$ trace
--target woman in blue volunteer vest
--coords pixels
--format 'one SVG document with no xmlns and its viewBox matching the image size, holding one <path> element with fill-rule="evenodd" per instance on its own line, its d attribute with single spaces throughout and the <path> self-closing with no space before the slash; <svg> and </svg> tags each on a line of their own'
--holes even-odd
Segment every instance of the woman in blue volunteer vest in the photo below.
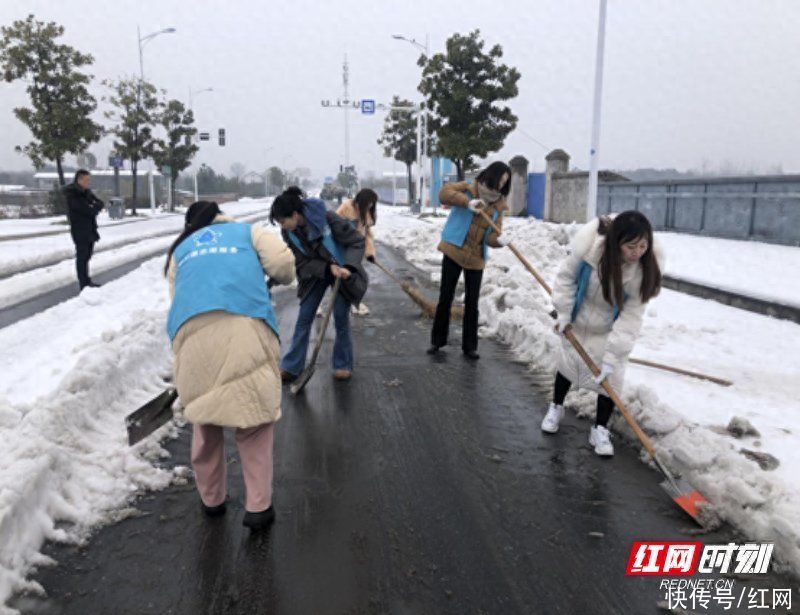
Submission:
<svg viewBox="0 0 800 615">
<path fill-rule="evenodd" d="M 168 316 L 167 329 L 175 355 L 175 382 L 188 420 L 193 423 L 191 458 L 203 510 L 210 516 L 224 514 L 226 497 L 226 462 L 222 427 L 234 427 L 246 490 L 244 525 L 254 530 L 265 528 L 275 519 L 272 506 L 273 448 L 274 424 L 281 416 L 281 386 L 278 363 L 280 348 L 277 324 L 265 275 L 274 283 L 289 284 L 294 280 L 294 256 L 277 235 L 260 226 L 238 223 L 221 214 L 216 203 L 200 201 L 191 205 L 186 214 L 185 227 L 169 250 L 165 272 L 168 277 L 172 302 Z"/>
<path fill-rule="evenodd" d="M 615 405 L 600 386 L 605 378 L 616 391 L 621 394 L 627 360 L 638 336 L 647 302 L 660 292 L 663 258 L 649 222 L 644 215 L 636 211 L 626 211 L 614 217 L 596 219 L 580 229 L 571 242 L 571 252 L 559 269 L 553 291 L 553 303 L 559 316 L 555 329 L 561 334 L 568 325 L 602 372 L 595 378 L 566 338 L 562 337 L 554 389 L 554 398 L 541 424 L 542 431 L 556 434 L 564 414 L 563 401 L 572 385 L 598 391 L 595 425 L 590 428 L 589 442 L 599 456 L 612 456 L 614 451 L 607 425 Z"/>
<path fill-rule="evenodd" d="M 283 239 L 291 249 L 295 257 L 300 307 L 290 348 L 281 361 L 281 377 L 287 383 L 302 374 L 305 364 L 311 329 L 317 309 L 327 289 L 338 277 L 341 281 L 333 312 L 336 332 L 332 360 L 335 379 L 349 380 L 353 370 L 353 347 L 350 326 L 350 305 L 359 305 L 367 289 L 368 279 L 362 264 L 365 247 L 365 238 L 350 222 L 327 210 L 323 201 L 311 198 L 304 199 L 300 188 L 290 187 L 273 201 L 270 217 L 271 222 L 281 225 Z"/>
<path fill-rule="evenodd" d="M 509 192 L 511 170 L 505 163 L 497 161 L 490 165 L 480 173 L 472 184 L 465 182 L 445 184 L 439 194 L 440 202 L 452 207 L 437 249 L 443 253 L 440 293 L 432 331 L 429 354 L 436 354 L 448 341 L 451 308 L 460 274 L 464 271 L 465 293 L 465 311 L 463 323 L 462 352 L 468 359 L 478 360 L 478 306 L 482 276 L 488 256 L 488 247 L 499 247 L 507 245 L 507 241 L 495 232 L 477 211 L 482 208 L 500 228 L 504 212 L 508 209 L 505 199 Z"/>
</svg>

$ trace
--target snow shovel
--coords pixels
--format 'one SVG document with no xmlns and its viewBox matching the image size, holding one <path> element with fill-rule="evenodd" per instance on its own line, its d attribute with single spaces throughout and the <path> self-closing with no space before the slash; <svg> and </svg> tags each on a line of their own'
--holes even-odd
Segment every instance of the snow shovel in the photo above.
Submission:
<svg viewBox="0 0 800 615">
<path fill-rule="evenodd" d="M 336 278 L 334 285 L 332 294 L 322 322 L 320 326 L 318 337 L 310 361 L 295 382 L 291 384 L 290 390 L 293 395 L 297 395 L 305 386 L 312 376 L 315 370 L 316 363 L 335 304 L 340 286 L 341 282 L 341 278 Z"/>
<path fill-rule="evenodd" d="M 128 434 L 129 445 L 133 445 L 140 441 L 173 418 L 172 406 L 178 396 L 178 392 L 174 387 L 164 391 L 134 412 L 127 416 L 125 420 Z"/>
<path fill-rule="evenodd" d="M 605 378 L 601 385 L 617 407 L 648 453 L 666 480 L 660 484 L 677 504 L 699 524 L 703 525 L 698 505 L 708 504 L 708 500 L 703 496 L 685 480 L 675 478 L 658 457 L 651 440 L 643 431 L 609 383 Z M 564 334 L 595 377 L 601 372 L 572 332 L 571 326 L 566 326 Z M 551 290 L 541 277 L 515 247 L 508 244 L 514 253 L 546 290 L 548 294 L 552 294 Z M 502 231 L 492 221 L 485 212 L 479 211 L 499 235 Z"/>
<path fill-rule="evenodd" d="M 425 315 L 429 318 L 434 318 L 436 311 L 436 304 L 423 295 L 421 291 L 410 283 L 399 279 L 393 272 L 380 263 L 376 259 L 372 262 L 402 288 L 402 289 L 415 303 L 421 307 Z M 464 318 L 463 307 L 457 306 L 451 307 L 451 317 L 458 319 Z"/>
<path fill-rule="evenodd" d="M 701 373 L 682 369 L 663 364 L 636 358 L 630 358 L 629 362 L 686 376 L 709 381 L 722 386 L 731 386 L 733 383 L 727 380 Z M 514 245 L 509 243 L 508 247 L 541 285 L 548 295 L 552 295 L 552 289 Z M 480 213 L 498 235 L 502 234 L 502 230 L 498 227 L 484 211 L 478 210 Z M 554 319 L 558 317 L 554 310 L 551 315 Z"/>
</svg>

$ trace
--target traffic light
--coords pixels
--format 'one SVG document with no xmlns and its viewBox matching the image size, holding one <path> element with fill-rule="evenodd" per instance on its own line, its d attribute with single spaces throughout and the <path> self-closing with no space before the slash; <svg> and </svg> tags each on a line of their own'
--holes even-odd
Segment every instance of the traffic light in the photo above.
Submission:
<svg viewBox="0 0 800 615">
<path fill-rule="evenodd" d="M 225 146 L 225 142 L 226 138 L 225 130 L 224 128 L 220 128 L 218 133 L 219 145 L 220 146 Z"/>
</svg>

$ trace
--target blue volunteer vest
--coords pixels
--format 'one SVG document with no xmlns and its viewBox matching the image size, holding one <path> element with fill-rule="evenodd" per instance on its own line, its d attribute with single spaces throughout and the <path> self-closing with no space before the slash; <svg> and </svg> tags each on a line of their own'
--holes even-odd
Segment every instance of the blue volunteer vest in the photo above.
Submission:
<svg viewBox="0 0 800 615">
<path fill-rule="evenodd" d="M 331 255 L 339 266 L 344 266 L 345 261 L 341 247 L 333 238 L 330 226 L 326 223 L 322 231 L 322 243 L 326 249 Z M 309 256 L 300 239 L 297 235 L 295 231 L 289 231 L 288 235 L 292 242 L 302 254 Z"/>
<path fill-rule="evenodd" d="M 581 306 L 585 298 L 591 274 L 594 270 L 588 262 L 582 260 L 578 270 L 576 278 L 577 286 L 574 304 L 571 316 L 571 322 L 575 322 Z M 620 309 L 615 304 L 613 317 L 615 321 L 619 317 Z M 627 294 L 625 294 L 623 299 L 627 299 Z"/>
<path fill-rule="evenodd" d="M 463 246 L 470 227 L 473 221 L 475 214 L 467 208 L 458 206 L 452 206 L 451 210 L 442 232 L 441 239 L 446 242 L 459 247 Z M 488 227 L 484 235 L 482 245 L 484 262 L 488 259 L 488 239 L 492 231 L 492 227 Z M 500 212 L 495 211 L 492 216 L 492 221 L 496 222 Z"/>
<path fill-rule="evenodd" d="M 196 231 L 179 244 L 173 254 L 177 266 L 174 297 L 167 320 L 167 330 L 170 340 L 174 339 L 181 326 L 194 316 L 213 311 L 221 311 L 263 320 L 278 335 L 279 331 L 264 273 L 258 254 L 252 244 L 250 225 L 232 222 L 212 225 Z"/>
</svg>

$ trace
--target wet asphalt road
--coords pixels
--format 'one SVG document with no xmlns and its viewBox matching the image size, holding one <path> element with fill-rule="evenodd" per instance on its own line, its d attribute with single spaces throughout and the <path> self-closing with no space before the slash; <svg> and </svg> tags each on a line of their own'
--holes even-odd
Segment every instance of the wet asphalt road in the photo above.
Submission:
<svg viewBox="0 0 800 615">
<path fill-rule="evenodd" d="M 624 577 L 631 543 L 636 540 L 691 540 L 684 531 L 694 526 L 659 488 L 657 474 L 639 461 L 637 451 L 617 443 L 617 454 L 612 460 L 598 460 L 586 442 L 589 424 L 568 415 L 558 436 L 543 436 L 538 426 L 550 393 L 536 384 L 543 380 L 512 361 L 508 350 L 486 339 L 480 341 L 481 361 L 471 364 L 461 357 L 457 326 L 445 355 L 433 358 L 425 355 L 430 325 L 391 281 L 371 267 L 372 283 L 366 299 L 373 315 L 357 319 L 354 328 L 357 363 L 352 382 L 334 383 L 329 365 L 331 337 L 326 341 L 315 376 L 300 397 L 285 396 L 284 415 L 276 431 L 275 505 L 278 520 L 268 533 L 252 535 L 241 526 L 243 488 L 234 446 L 228 446 L 230 507 L 223 519 L 205 519 L 192 483 L 141 497 L 135 505 L 146 514 L 100 530 L 85 547 L 48 545 L 45 552 L 60 562 L 36 575 L 48 597 L 19 597 L 15 605 L 26 613 L 281 614 L 576 613 L 660 613 L 657 603 L 665 599 L 656 579 Z M 290 337 L 297 305 L 292 291 L 276 293 L 284 342 Z M 188 464 L 188 429 L 170 446 L 170 464 Z M 380 258 L 402 274 L 412 268 L 381 247 Z M 753 586 L 797 587 L 795 583 L 773 575 Z M 704 543 L 738 540 L 725 530 L 700 538 Z"/>
</svg>

